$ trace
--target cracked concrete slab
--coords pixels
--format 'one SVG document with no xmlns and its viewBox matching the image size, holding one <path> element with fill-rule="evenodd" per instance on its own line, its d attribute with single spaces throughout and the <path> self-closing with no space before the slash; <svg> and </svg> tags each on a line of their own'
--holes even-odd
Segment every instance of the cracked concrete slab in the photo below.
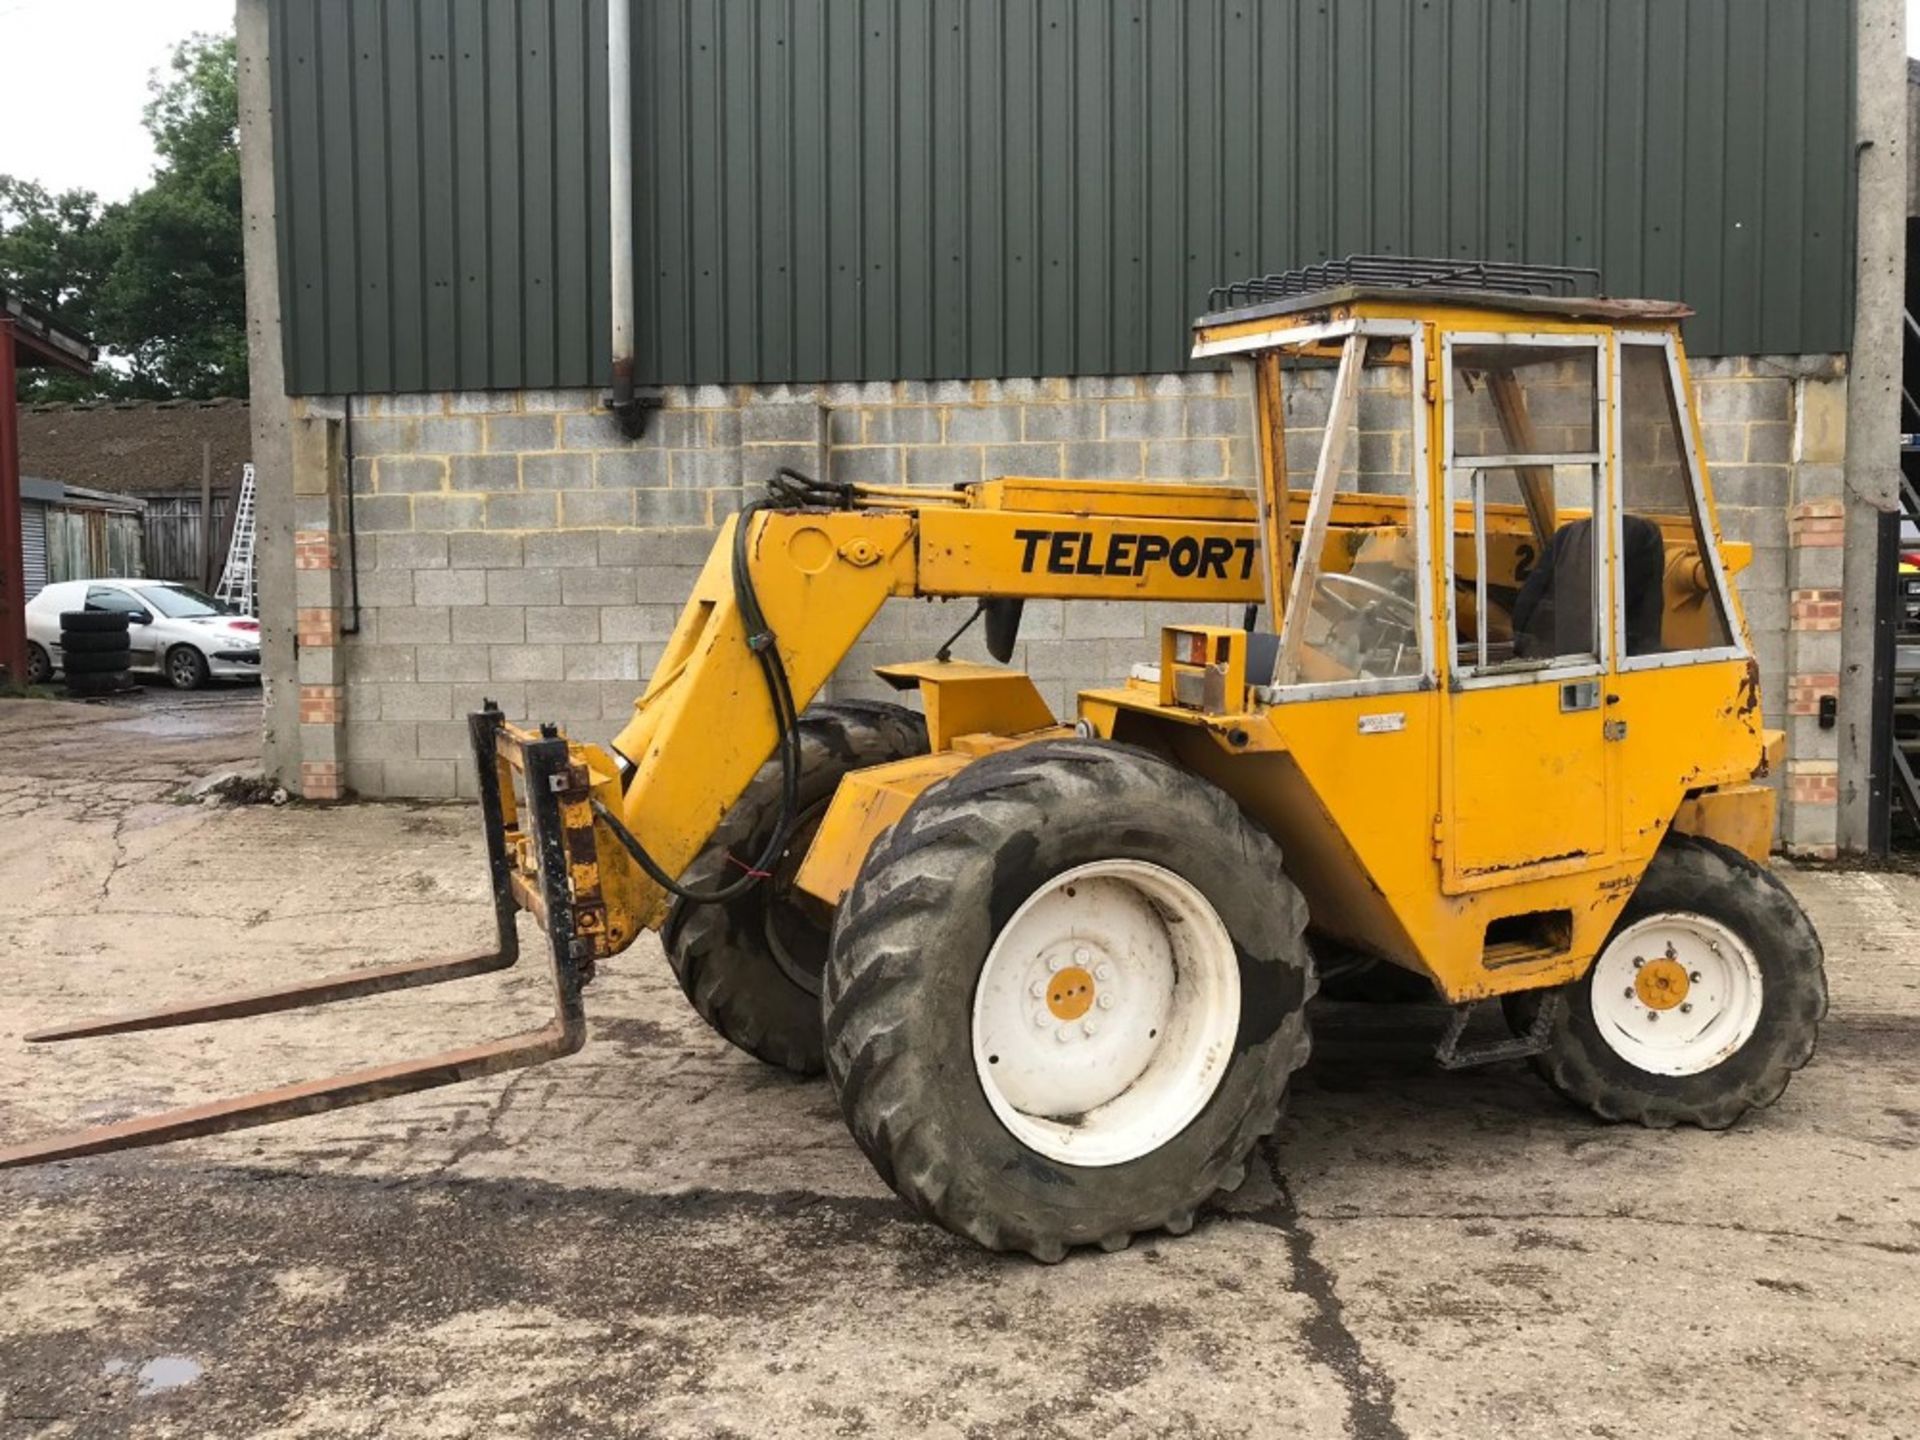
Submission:
<svg viewBox="0 0 1920 1440">
<path fill-rule="evenodd" d="M 1449 1075 L 1430 1064 L 1443 1017 L 1430 1009 L 1326 1005 L 1315 1014 L 1316 1054 L 1246 1186 L 1216 1202 L 1190 1235 L 1047 1267 L 976 1251 L 906 1212 L 858 1155 L 823 1084 L 792 1081 L 729 1049 L 693 1017 L 650 940 L 617 959 L 589 989 L 589 1048 L 545 1068 L 255 1132 L 0 1176 L 0 1436 L 651 1436 L 1216 1436 L 1912 1435 L 1920 1388 L 1920 882 L 1896 875 L 1788 873 L 1828 944 L 1834 1008 L 1819 1054 L 1775 1108 L 1723 1135 L 1602 1126 L 1561 1104 L 1520 1065 Z M 547 997 L 533 971 L 211 1028 L 30 1048 L 19 1036 L 59 1020 L 478 944 L 489 926 L 480 842 L 467 806 L 235 807 L 174 803 L 198 760 L 129 755 L 120 780 L 101 719 L 53 727 L 43 755 L 0 715 L 0 1142 L 495 1035 L 537 1022 Z"/>
</svg>

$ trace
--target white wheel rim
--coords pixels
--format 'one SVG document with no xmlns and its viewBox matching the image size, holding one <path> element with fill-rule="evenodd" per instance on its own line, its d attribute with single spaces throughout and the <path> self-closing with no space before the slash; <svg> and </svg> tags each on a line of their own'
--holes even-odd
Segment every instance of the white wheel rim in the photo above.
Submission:
<svg viewBox="0 0 1920 1440">
<path fill-rule="evenodd" d="M 1112 859 L 1077 867 L 1052 878 L 1023 903 L 998 934 L 982 968 L 975 994 L 971 1035 L 976 1073 L 995 1115 L 1018 1141 L 1049 1159 L 1089 1167 L 1121 1164 L 1155 1150 L 1182 1131 L 1209 1102 L 1232 1058 L 1240 1017 L 1240 978 L 1233 942 L 1215 909 L 1193 885 L 1160 865 Z"/>
<path fill-rule="evenodd" d="M 1647 1073 L 1671 1076 L 1693 1075 L 1715 1067 L 1739 1050 L 1754 1033 L 1762 1008 L 1762 975 L 1751 948 L 1726 925 L 1693 913 L 1667 912 L 1639 920 L 1615 936 L 1595 963 L 1590 990 L 1593 1019 L 1601 1037 L 1616 1054 Z"/>
</svg>

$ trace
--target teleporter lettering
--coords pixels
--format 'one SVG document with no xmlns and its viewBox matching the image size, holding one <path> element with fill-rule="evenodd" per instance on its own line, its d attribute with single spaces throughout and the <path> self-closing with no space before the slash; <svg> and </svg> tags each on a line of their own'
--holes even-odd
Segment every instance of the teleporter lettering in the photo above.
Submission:
<svg viewBox="0 0 1920 1440">
<path fill-rule="evenodd" d="M 1258 548 L 1256 539 L 1247 538 L 1179 536 L 1117 532 L 1103 537 L 1084 530 L 1018 529 L 1013 534 L 1023 545 L 1021 573 L 1033 573 L 1038 569 L 1061 575 L 1141 576 L 1151 565 L 1164 564 L 1176 577 L 1227 580 L 1231 578 L 1246 580 L 1252 576 Z"/>
</svg>

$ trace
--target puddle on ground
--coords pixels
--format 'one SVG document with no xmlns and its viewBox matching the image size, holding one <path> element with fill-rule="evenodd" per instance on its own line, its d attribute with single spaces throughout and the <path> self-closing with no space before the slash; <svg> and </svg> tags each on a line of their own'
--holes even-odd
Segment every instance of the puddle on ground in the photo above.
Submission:
<svg viewBox="0 0 1920 1440">
<path fill-rule="evenodd" d="M 204 715 L 189 710 L 157 712 L 104 722 L 99 727 L 102 732 L 143 736 L 153 738 L 192 738 L 207 737 L 209 729 L 208 721 Z"/>
<path fill-rule="evenodd" d="M 102 1369 L 107 1378 L 117 1378 L 133 1372 L 137 1387 L 137 1394 L 142 1397 L 155 1396 L 193 1384 L 204 1374 L 204 1367 L 193 1359 L 183 1356 L 159 1356 L 137 1365 L 128 1360 L 111 1360 Z"/>
</svg>

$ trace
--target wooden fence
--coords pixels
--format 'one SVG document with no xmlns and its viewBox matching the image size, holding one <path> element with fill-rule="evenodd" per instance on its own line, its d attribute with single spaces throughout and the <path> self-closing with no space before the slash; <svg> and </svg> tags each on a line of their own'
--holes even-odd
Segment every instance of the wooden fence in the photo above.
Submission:
<svg viewBox="0 0 1920 1440">
<path fill-rule="evenodd" d="M 199 496 L 149 497 L 145 517 L 146 574 L 151 578 L 177 581 L 198 586 L 218 582 L 230 539 L 231 496 L 216 492 L 212 498 L 213 526 L 210 572 L 202 574 L 203 516 Z"/>
<path fill-rule="evenodd" d="M 143 533 L 140 517 L 132 512 L 50 506 L 45 513 L 48 582 L 101 577 L 139 577 L 152 573 L 142 568 Z"/>
</svg>

